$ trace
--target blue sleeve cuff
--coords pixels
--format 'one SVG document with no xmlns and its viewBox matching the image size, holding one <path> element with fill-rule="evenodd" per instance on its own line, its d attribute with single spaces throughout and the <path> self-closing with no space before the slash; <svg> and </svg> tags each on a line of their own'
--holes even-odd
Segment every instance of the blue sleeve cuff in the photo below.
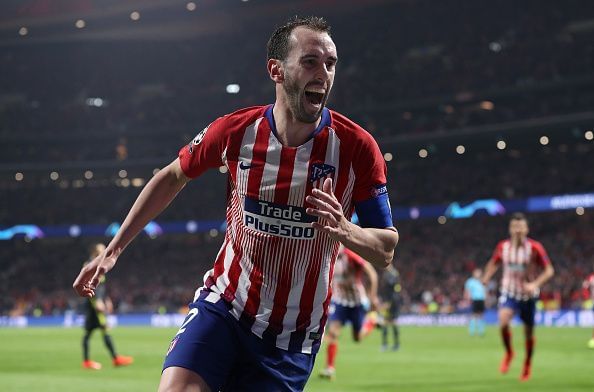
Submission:
<svg viewBox="0 0 594 392">
<path fill-rule="evenodd" d="M 355 203 L 355 210 L 358 216 L 361 227 L 378 228 L 382 228 L 393 227 L 392 217 L 388 194 L 386 192 L 370 199 L 361 202 Z"/>
</svg>

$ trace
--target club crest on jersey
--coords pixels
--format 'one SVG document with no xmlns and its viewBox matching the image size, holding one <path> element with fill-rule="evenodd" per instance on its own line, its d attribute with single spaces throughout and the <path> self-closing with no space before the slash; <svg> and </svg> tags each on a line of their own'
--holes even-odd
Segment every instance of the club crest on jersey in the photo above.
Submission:
<svg viewBox="0 0 594 392">
<path fill-rule="evenodd" d="M 311 170 L 309 180 L 312 183 L 324 178 L 329 177 L 334 177 L 336 169 L 334 166 L 322 163 L 315 163 L 311 165 Z"/>
<path fill-rule="evenodd" d="M 208 127 L 206 127 L 196 135 L 194 139 L 189 143 L 188 148 L 189 153 L 192 154 L 194 146 L 198 145 L 203 139 L 208 129 Z"/>
</svg>

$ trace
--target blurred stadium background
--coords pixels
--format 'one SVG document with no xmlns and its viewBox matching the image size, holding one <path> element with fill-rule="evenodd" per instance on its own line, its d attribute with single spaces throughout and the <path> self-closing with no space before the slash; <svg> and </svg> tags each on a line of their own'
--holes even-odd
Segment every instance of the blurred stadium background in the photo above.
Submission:
<svg viewBox="0 0 594 392">
<path fill-rule="evenodd" d="M 430 348 L 438 353 L 440 331 L 463 341 L 468 304 L 463 298 L 463 284 L 475 266 L 484 266 L 498 240 L 506 236 L 509 213 L 523 210 L 531 221 L 531 235 L 546 246 L 558 274 L 542 289 L 538 321 L 549 326 L 583 327 L 542 332 L 558 351 L 539 343 L 535 361 L 558 363 L 577 352 L 592 363 L 592 353 L 583 353 L 593 325 L 592 302 L 580 283 L 594 268 L 594 8 L 591 0 L 453 1 L 410 0 L 224 1 L 130 0 L 6 0 L 0 6 L 0 327 L 80 325 L 80 302 L 70 287 L 93 241 L 108 242 L 145 182 L 214 118 L 240 107 L 271 103 L 275 93 L 265 71 L 265 44 L 274 26 L 293 14 L 325 16 L 331 23 L 340 58 L 330 107 L 344 113 L 370 131 L 380 144 L 388 167 L 391 202 L 401 239 L 396 255 L 405 293 L 403 347 L 424 331 L 437 342 Z M 185 308 L 222 242 L 226 174 L 222 168 L 191 183 L 156 221 L 130 246 L 108 278 L 108 293 L 116 305 L 115 324 L 173 326 L 182 319 Z M 407 372 L 390 373 L 390 367 L 416 366 L 416 377 L 423 380 L 423 355 L 431 352 L 409 348 L 384 361 L 389 370 L 380 374 L 380 382 L 366 386 L 374 390 L 488 390 L 475 383 L 463 388 L 463 368 L 459 379 L 433 368 L 436 384 L 407 383 Z M 450 348 L 451 356 L 491 360 L 465 362 L 463 366 L 496 366 L 500 352 L 495 329 L 484 343 L 460 343 L 460 353 Z M 142 372 L 134 373 L 124 390 L 154 389 L 170 333 L 159 332 L 153 343 L 157 353 L 151 366 L 141 367 L 151 383 L 135 385 Z M 78 370 L 79 329 L 70 329 L 71 370 L 55 390 L 68 390 L 68 380 L 89 381 Z M 537 370 L 534 381 L 539 390 L 559 389 L 559 374 Z M 579 362 L 567 378 L 571 390 L 593 387 L 578 376 L 593 369 Z M 365 385 L 344 383 L 330 386 L 312 380 L 311 390 L 362 390 Z M 32 329 L 1 329 L 2 343 L 36 332 Z M 31 369 L 13 364 L 0 367 L 10 380 Z M 124 336 L 137 336 L 124 331 L 116 339 L 129 353 L 143 357 Z M 354 346 L 346 345 L 345 362 L 362 360 Z M 380 358 L 376 343 L 364 343 L 367 358 Z M 40 329 L 45 337 L 66 333 L 59 328 Z M 495 309 L 496 285 L 490 286 L 489 307 Z M 438 367 L 452 360 L 437 356 L 429 366 Z M 427 324 L 459 326 L 447 329 L 414 327 Z M 516 382 L 496 385 L 495 390 L 515 388 Z M 559 345 L 558 336 L 578 344 Z M 49 371 L 46 387 L 56 380 Z M 13 390 L 36 389 L 23 384 Z"/>
</svg>

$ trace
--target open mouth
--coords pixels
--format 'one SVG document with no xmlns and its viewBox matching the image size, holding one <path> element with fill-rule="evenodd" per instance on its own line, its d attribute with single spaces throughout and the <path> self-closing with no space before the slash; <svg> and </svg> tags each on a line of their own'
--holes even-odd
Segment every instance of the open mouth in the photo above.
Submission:
<svg viewBox="0 0 594 392">
<path fill-rule="evenodd" d="M 324 96 L 324 92 L 320 91 L 306 90 L 305 93 L 305 97 L 307 101 L 311 104 L 315 106 L 320 106 L 323 100 Z"/>
</svg>

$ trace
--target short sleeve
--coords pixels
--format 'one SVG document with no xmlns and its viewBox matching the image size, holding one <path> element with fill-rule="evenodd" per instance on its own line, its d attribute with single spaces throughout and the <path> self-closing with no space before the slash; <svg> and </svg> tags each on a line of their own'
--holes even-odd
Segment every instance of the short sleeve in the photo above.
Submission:
<svg viewBox="0 0 594 392">
<path fill-rule="evenodd" d="M 225 126 L 225 117 L 221 117 L 199 132 L 193 140 L 187 145 L 181 148 L 178 154 L 183 172 L 188 178 L 196 178 L 208 169 L 219 167 L 223 164 L 222 160 L 222 156 L 227 144 L 228 134 L 228 127 Z"/>
<path fill-rule="evenodd" d="M 545 266 L 551 263 L 548 255 L 545 249 L 540 242 L 533 242 L 533 245 L 532 245 L 535 257 L 535 262 L 539 265 L 544 267 Z"/>
<path fill-rule="evenodd" d="M 368 134 L 368 138 L 364 139 L 362 144 L 357 152 L 356 157 L 353 161 L 353 168 L 356 179 L 353 191 L 353 199 L 359 220 L 362 227 L 386 228 L 393 226 L 391 210 L 386 181 L 386 165 L 382 154 L 375 140 Z"/>
<path fill-rule="evenodd" d="M 491 258 L 493 259 L 496 264 L 500 263 L 502 260 L 502 254 L 503 242 L 499 242 L 496 247 Z"/>
</svg>

